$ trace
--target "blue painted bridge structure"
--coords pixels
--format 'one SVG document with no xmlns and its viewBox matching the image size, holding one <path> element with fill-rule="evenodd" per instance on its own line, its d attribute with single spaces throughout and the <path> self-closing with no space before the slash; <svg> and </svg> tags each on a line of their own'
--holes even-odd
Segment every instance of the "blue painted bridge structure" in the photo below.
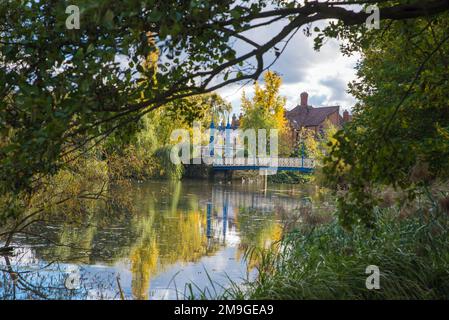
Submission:
<svg viewBox="0 0 449 320">
<path fill-rule="evenodd" d="M 305 173 L 312 173 L 315 165 L 313 159 L 305 158 L 261 158 L 234 158 L 214 159 L 212 166 L 215 171 L 255 170 L 264 171 L 295 171 Z"/>
<path fill-rule="evenodd" d="M 214 171 L 256 170 L 264 172 L 266 176 L 269 172 L 284 171 L 296 171 L 304 173 L 312 173 L 315 165 L 313 159 L 305 158 L 305 148 L 303 143 L 302 148 L 302 156 L 298 158 L 258 157 L 232 157 L 233 143 L 233 139 L 231 136 L 231 127 L 228 118 L 228 122 L 226 128 L 218 128 L 219 132 L 224 131 L 225 135 L 224 140 L 225 140 L 224 145 L 215 145 L 215 127 L 213 119 L 210 126 L 210 142 L 209 147 L 203 147 L 202 154 L 213 159 L 212 164 Z"/>
</svg>

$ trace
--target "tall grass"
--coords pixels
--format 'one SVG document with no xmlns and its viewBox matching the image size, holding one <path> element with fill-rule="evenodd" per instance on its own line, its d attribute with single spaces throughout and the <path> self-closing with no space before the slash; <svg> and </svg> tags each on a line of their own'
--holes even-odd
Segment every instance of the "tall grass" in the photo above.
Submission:
<svg viewBox="0 0 449 320">
<path fill-rule="evenodd" d="M 315 227 L 304 226 L 288 234 L 275 246 L 268 250 L 254 250 L 247 252 L 248 256 L 255 255 L 259 262 L 258 269 L 259 275 L 255 281 L 246 283 L 244 288 L 233 283 L 221 298 L 228 299 L 239 298 L 262 299 L 449 299 L 449 218 L 443 207 L 434 202 L 429 206 L 424 206 L 405 216 L 399 209 L 378 209 L 377 214 L 378 225 L 375 229 L 369 230 L 364 227 L 357 227 L 351 232 L 344 230 L 336 221 Z M 377 265 L 380 270 L 380 290 L 367 290 L 366 280 L 369 275 L 364 272 L 369 265 Z"/>
</svg>

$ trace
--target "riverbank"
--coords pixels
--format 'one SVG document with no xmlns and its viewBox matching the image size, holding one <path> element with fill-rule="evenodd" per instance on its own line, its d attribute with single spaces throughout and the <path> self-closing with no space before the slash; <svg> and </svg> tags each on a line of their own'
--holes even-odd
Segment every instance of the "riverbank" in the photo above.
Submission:
<svg viewBox="0 0 449 320">
<path fill-rule="evenodd" d="M 415 299 L 449 299 L 449 219 L 448 197 L 438 202 L 427 203 L 412 211 L 408 209 L 378 209 L 376 213 L 378 223 L 375 229 L 369 230 L 364 227 L 357 227 L 349 233 L 335 221 L 319 225 L 305 225 L 288 234 L 278 243 L 269 250 L 254 250 L 248 253 L 249 257 L 255 255 L 261 263 L 257 266 L 258 276 L 256 280 L 245 284 L 245 290 L 233 284 L 223 298 L 232 299 Z M 379 289 L 368 289 L 374 278 L 369 278 L 373 269 L 366 270 L 370 266 L 378 267 L 380 272 Z"/>
</svg>

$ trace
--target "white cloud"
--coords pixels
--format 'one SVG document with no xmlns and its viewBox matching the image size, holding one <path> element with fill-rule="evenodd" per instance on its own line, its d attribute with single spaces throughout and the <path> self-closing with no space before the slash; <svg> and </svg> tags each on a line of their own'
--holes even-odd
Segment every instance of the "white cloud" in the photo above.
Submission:
<svg viewBox="0 0 449 320">
<path fill-rule="evenodd" d="M 280 93 L 287 98 L 287 109 L 291 109 L 298 104 L 300 92 L 307 91 L 309 95 L 309 103 L 315 106 L 340 105 L 342 109 L 351 109 L 355 103 L 355 99 L 346 92 L 348 83 L 356 78 L 354 67 L 360 55 L 354 55 L 350 57 L 345 56 L 340 52 L 338 41 L 330 38 L 320 51 L 313 50 L 313 37 L 306 37 L 300 30 L 291 40 L 287 48 L 277 62 L 270 69 L 277 72 L 283 77 L 283 84 Z M 240 113 L 240 99 L 242 92 L 242 84 L 222 88 L 218 92 L 233 105 L 233 112 Z M 247 34 L 253 40 L 264 43 L 270 39 L 283 25 L 279 24 L 274 27 L 259 29 Z M 253 91 L 252 82 L 243 88 L 250 97 Z M 237 44 L 237 53 L 249 47 Z"/>
</svg>

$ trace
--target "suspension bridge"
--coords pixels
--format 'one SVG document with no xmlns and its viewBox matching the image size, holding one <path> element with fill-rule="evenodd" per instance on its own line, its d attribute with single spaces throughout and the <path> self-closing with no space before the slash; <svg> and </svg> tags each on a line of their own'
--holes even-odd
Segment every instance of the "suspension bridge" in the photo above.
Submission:
<svg viewBox="0 0 449 320">
<path fill-rule="evenodd" d="M 267 158 L 255 157 L 253 158 L 228 158 L 214 159 L 212 165 L 213 169 L 216 171 L 254 170 L 265 171 L 295 171 L 305 173 L 312 173 L 315 166 L 314 160 L 307 158 Z"/>
<path fill-rule="evenodd" d="M 314 159 L 305 157 L 305 148 L 303 143 L 300 157 L 294 157 L 288 158 L 252 156 L 250 157 L 232 156 L 233 154 L 238 155 L 244 154 L 244 149 L 236 143 L 237 138 L 232 135 L 232 129 L 228 120 L 226 128 L 219 128 L 218 132 L 224 131 L 224 143 L 215 145 L 215 126 L 212 120 L 210 127 L 210 145 L 201 147 L 201 157 L 211 159 L 210 163 L 214 171 L 218 171 L 255 170 L 259 170 L 262 174 L 267 175 L 280 171 L 295 171 L 303 173 L 312 173 L 314 169 L 315 165 Z"/>
</svg>

